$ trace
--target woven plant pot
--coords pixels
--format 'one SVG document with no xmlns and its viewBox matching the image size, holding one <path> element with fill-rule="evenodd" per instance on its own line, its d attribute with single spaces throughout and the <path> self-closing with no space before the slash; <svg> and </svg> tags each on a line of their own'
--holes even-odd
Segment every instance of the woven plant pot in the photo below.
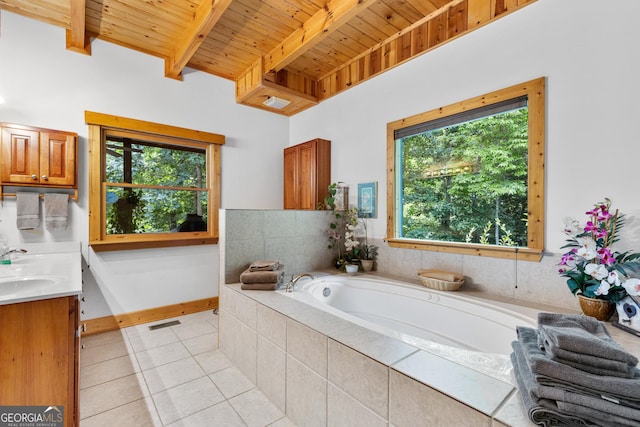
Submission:
<svg viewBox="0 0 640 427">
<path fill-rule="evenodd" d="M 613 314 L 615 310 L 616 306 L 612 302 L 605 300 L 591 298 L 585 297 L 582 295 L 578 295 L 580 306 L 582 311 L 585 315 L 593 317 L 601 321 L 608 321 Z"/>
</svg>

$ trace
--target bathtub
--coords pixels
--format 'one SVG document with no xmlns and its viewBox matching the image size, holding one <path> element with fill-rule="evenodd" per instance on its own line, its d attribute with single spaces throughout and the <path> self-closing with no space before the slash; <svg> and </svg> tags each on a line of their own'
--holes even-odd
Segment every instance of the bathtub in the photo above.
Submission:
<svg viewBox="0 0 640 427">
<path fill-rule="evenodd" d="M 537 323 L 532 310 L 526 315 L 511 309 L 509 305 L 465 296 L 463 291 L 451 292 L 436 291 L 417 285 L 379 278 L 367 274 L 357 276 L 335 275 L 299 280 L 294 292 L 282 294 L 388 336 L 395 338 L 422 349 L 473 367 L 484 366 L 493 372 L 500 371 L 503 376 L 509 368 L 508 356 L 511 352 L 511 342 L 516 340 L 516 326 L 521 325 L 536 328 Z"/>
</svg>

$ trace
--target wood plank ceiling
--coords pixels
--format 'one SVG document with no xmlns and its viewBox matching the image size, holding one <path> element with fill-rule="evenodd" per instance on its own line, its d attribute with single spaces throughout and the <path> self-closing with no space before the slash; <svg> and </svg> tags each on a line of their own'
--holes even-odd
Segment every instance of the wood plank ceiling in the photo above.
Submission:
<svg viewBox="0 0 640 427">
<path fill-rule="evenodd" d="M 236 81 L 236 102 L 289 116 L 293 115 L 387 70 L 534 2 L 536 0 L 28 0 L 0 0 L 0 8 L 66 29 L 66 49 L 91 55 L 91 39 L 96 38 L 164 59 L 166 77 L 182 80 L 182 71 L 186 67 Z M 289 101 L 288 105 L 279 109 L 264 105 L 264 101 L 273 97 Z"/>
</svg>

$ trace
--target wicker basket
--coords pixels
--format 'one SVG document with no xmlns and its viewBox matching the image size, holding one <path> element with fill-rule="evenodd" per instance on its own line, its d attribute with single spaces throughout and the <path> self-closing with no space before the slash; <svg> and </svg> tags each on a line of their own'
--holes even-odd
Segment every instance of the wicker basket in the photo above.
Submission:
<svg viewBox="0 0 640 427">
<path fill-rule="evenodd" d="M 462 276 L 456 275 L 456 277 L 462 277 L 458 280 L 452 281 L 438 279 L 433 277 L 429 277 L 429 270 L 418 270 L 418 275 L 420 279 L 423 286 L 433 289 L 444 291 L 454 291 L 458 289 L 463 286 L 464 282 L 464 278 Z"/>
</svg>

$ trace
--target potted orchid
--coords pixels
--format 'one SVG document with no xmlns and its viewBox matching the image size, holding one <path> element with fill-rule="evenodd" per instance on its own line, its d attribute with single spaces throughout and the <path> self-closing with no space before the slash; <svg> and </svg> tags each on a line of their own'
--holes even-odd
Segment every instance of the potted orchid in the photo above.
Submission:
<svg viewBox="0 0 640 427">
<path fill-rule="evenodd" d="M 345 270 L 345 265 L 357 265 L 361 251 L 359 240 L 356 238 L 355 233 L 358 223 L 358 215 L 357 208 L 340 209 L 335 202 L 334 195 L 337 184 L 331 184 L 329 187 L 329 195 L 325 200 L 325 206 L 332 210 L 333 218 L 330 222 L 327 232 L 329 242 L 328 248 L 338 252 L 335 262 L 336 269 Z"/>
<path fill-rule="evenodd" d="M 624 224 L 624 215 L 618 213 L 617 209 L 612 213 L 611 206 L 611 200 L 607 198 L 604 202 L 597 203 L 592 210 L 585 212 L 589 219 L 583 227 L 576 219 L 566 219 L 563 232 L 569 237 L 563 248 L 569 248 L 568 252 L 564 253 L 559 264 L 559 274 L 567 278 L 567 285 L 572 293 L 581 297 L 581 305 L 584 309 L 582 298 L 607 301 L 616 304 L 629 295 L 636 296 L 640 295 L 640 279 L 632 276 L 640 271 L 640 253 L 624 252 L 618 252 L 613 246 L 618 240 L 618 235 Z M 615 308 L 611 307 L 610 316 Z"/>
</svg>

